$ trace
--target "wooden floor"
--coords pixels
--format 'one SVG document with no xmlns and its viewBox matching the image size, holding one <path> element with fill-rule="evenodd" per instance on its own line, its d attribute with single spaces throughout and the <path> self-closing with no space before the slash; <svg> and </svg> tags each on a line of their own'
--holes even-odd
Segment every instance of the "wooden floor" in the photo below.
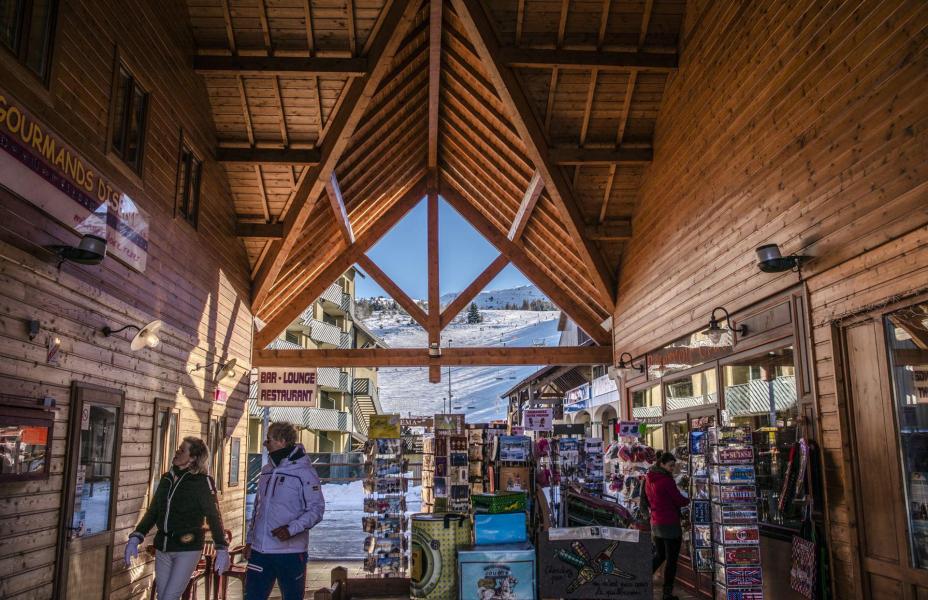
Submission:
<svg viewBox="0 0 928 600">
<path fill-rule="evenodd" d="M 330 574 L 333 567 L 340 566 L 347 568 L 349 577 L 363 577 L 362 562 L 337 562 L 321 561 L 319 562 L 310 562 L 307 574 L 307 587 L 306 600 L 311 600 L 313 591 L 330 585 Z M 228 600 L 243 600 L 243 593 L 237 583 L 232 582 Z M 653 599 L 661 600 L 661 581 L 659 577 L 655 577 Z M 674 593 L 682 600 L 696 600 L 696 596 L 687 593 L 679 587 Z M 269 600 L 281 600 L 279 591 L 275 585 Z"/>
</svg>

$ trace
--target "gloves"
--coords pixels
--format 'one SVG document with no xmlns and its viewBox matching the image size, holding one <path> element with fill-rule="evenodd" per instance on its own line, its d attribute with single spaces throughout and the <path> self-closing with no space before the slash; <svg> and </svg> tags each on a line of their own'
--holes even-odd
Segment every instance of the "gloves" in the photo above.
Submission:
<svg viewBox="0 0 928 600">
<path fill-rule="evenodd" d="M 227 548 L 221 548 L 216 550 L 214 571 L 220 575 L 229 569 L 230 565 L 230 556 Z"/>
<path fill-rule="evenodd" d="M 130 568 L 132 558 L 138 558 L 138 547 L 141 541 L 138 536 L 131 536 L 129 539 L 125 548 L 124 557 L 124 563 L 126 568 Z"/>
</svg>

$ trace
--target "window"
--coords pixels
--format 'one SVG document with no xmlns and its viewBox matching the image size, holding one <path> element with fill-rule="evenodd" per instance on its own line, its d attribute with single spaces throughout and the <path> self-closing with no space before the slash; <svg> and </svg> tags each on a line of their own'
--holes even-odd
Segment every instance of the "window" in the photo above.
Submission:
<svg viewBox="0 0 928 600">
<path fill-rule="evenodd" d="M 120 159 L 137 173 L 141 172 L 145 132 L 145 126 L 148 103 L 148 94 L 140 85 L 124 65 L 120 63 L 114 85 L 114 96 L 111 149 Z"/>
<path fill-rule="evenodd" d="M 658 450 L 665 449 L 664 443 L 663 428 L 661 424 L 662 411 L 661 388 L 658 384 L 644 389 L 631 392 L 632 404 L 632 417 L 641 423 L 640 427 L 642 440 L 649 446 Z"/>
<path fill-rule="evenodd" d="M 182 135 L 176 186 L 176 198 L 177 214 L 194 227 L 197 226 L 202 168 L 202 163 Z"/>
<path fill-rule="evenodd" d="M 209 442 L 210 460 L 210 472 L 215 481 L 217 486 L 222 486 L 224 479 L 224 450 L 225 428 L 225 417 L 215 417 L 210 420 Z"/>
<path fill-rule="evenodd" d="M 233 437 L 230 444 L 230 458 L 229 481 L 229 485 L 232 486 L 238 485 L 239 481 L 240 460 L 241 446 L 241 438 Z"/>
<path fill-rule="evenodd" d="M 20 399 L 0 394 L 0 436 L 0 482 L 4 482 L 48 478 L 50 459 L 49 449 L 51 441 L 54 416 L 52 412 L 30 407 L 19 408 L 11 405 Z M 29 400 L 23 400 L 22 404 L 28 404 Z"/>
<path fill-rule="evenodd" d="M 916 568 L 928 569 L 928 302 L 891 313 L 885 321 L 892 381 L 892 386 L 899 440 L 899 455 L 902 462 L 902 473 L 909 525 L 908 529 L 913 563 Z"/>
<path fill-rule="evenodd" d="M 43 80 L 47 78 L 51 48 L 52 33 L 57 5 L 56 0 L 0 0 L 0 43 L 15 55 L 18 61 L 23 64 Z"/>
<path fill-rule="evenodd" d="M 708 369 L 679 379 L 665 385 L 666 411 L 671 411 L 708 405 L 717 404 L 718 400 L 715 369 Z"/>
<path fill-rule="evenodd" d="M 170 468 L 174 452 L 179 445 L 178 434 L 178 412 L 172 407 L 159 402 L 156 409 L 153 433 L 151 483 L 151 492 L 153 496 L 160 479 L 161 475 Z"/>
</svg>

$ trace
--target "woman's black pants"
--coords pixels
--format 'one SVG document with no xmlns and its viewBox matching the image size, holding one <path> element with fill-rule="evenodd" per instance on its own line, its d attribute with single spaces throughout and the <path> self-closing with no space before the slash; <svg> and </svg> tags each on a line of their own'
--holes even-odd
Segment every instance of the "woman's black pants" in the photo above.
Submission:
<svg viewBox="0 0 928 600">
<path fill-rule="evenodd" d="M 655 548 L 655 553 L 652 564 L 652 573 L 656 572 L 659 567 L 666 561 L 663 580 L 663 591 L 664 595 L 670 595 L 672 592 L 676 574 L 677 564 L 682 542 L 682 538 L 668 538 L 654 537 L 653 541 Z"/>
</svg>

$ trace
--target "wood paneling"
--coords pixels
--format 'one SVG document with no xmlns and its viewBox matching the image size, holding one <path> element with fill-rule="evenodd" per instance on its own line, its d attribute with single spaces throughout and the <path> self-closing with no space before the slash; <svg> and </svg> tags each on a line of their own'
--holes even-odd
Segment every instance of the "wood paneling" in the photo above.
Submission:
<svg viewBox="0 0 928 600">
<path fill-rule="evenodd" d="M 616 354 L 627 350 L 636 356 L 704 327 L 714 305 L 738 311 L 796 284 L 796 273 L 766 274 L 756 269 L 754 247 L 776 241 L 784 253 L 803 253 L 814 257 L 802 270 L 808 286 L 818 423 L 827 495 L 826 517 L 836 598 L 857 598 L 862 594 L 854 481 L 848 448 L 851 442 L 840 355 L 836 355 L 832 327 L 850 315 L 928 287 L 928 165 L 926 36 L 928 5 L 918 2 L 782 3 L 771 0 L 747 3 L 692 2 L 687 7 L 679 70 L 668 77 L 654 134 L 654 160 L 644 171 L 630 239 L 622 256 L 614 335 Z M 889 581 L 870 580 L 879 593 L 898 589 Z"/>
<path fill-rule="evenodd" d="M 206 88 L 192 69 L 193 42 L 186 24 L 186 8 L 180 3 L 74 1 L 60 3 L 51 78 L 47 90 L 0 50 L 0 81 L 5 89 L 145 210 L 150 218 L 148 267 L 144 273 L 135 272 L 109 256 L 98 266 L 63 265 L 59 270 L 45 244 L 75 244 L 78 237 L 17 196 L 0 188 L 0 382 L 7 393 L 37 398 L 50 397 L 56 401 L 56 420 L 51 448 L 51 473 L 47 480 L 4 484 L 0 490 L 0 598 L 51 598 L 56 552 L 72 381 L 90 383 L 125 392 L 114 555 L 101 557 L 100 573 L 111 560 L 110 598 L 136 598 L 146 595 L 153 563 L 128 573 L 120 563 L 125 540 L 148 500 L 155 398 L 174 398 L 180 411 L 180 434 L 206 438 L 209 412 L 229 417 L 229 435 L 246 436 L 244 409 L 248 381 L 242 378 L 222 383 L 230 398 L 226 407 L 212 405 L 213 383 L 206 379 L 207 370 L 191 372 L 194 366 L 234 357 L 247 370 L 252 339 L 248 262 L 244 246 L 234 237 L 235 214 L 224 168 L 212 160 L 205 161 L 198 229 L 174 217 L 174 193 L 181 132 L 203 157 L 210 157 L 217 141 Z M 132 175 L 105 152 L 115 48 L 150 93 L 144 165 L 141 176 Z M 164 321 L 160 346 L 134 353 L 127 349 L 131 331 L 104 338 L 98 331 L 105 325 L 142 324 L 158 317 Z M 221 502 L 227 527 L 241 540 L 244 486 L 224 490 Z M 61 339 L 60 363 L 46 363 L 46 339 L 50 336 Z M 29 341 L 24 322 L 30 318 L 41 321 L 41 335 Z"/>
</svg>

